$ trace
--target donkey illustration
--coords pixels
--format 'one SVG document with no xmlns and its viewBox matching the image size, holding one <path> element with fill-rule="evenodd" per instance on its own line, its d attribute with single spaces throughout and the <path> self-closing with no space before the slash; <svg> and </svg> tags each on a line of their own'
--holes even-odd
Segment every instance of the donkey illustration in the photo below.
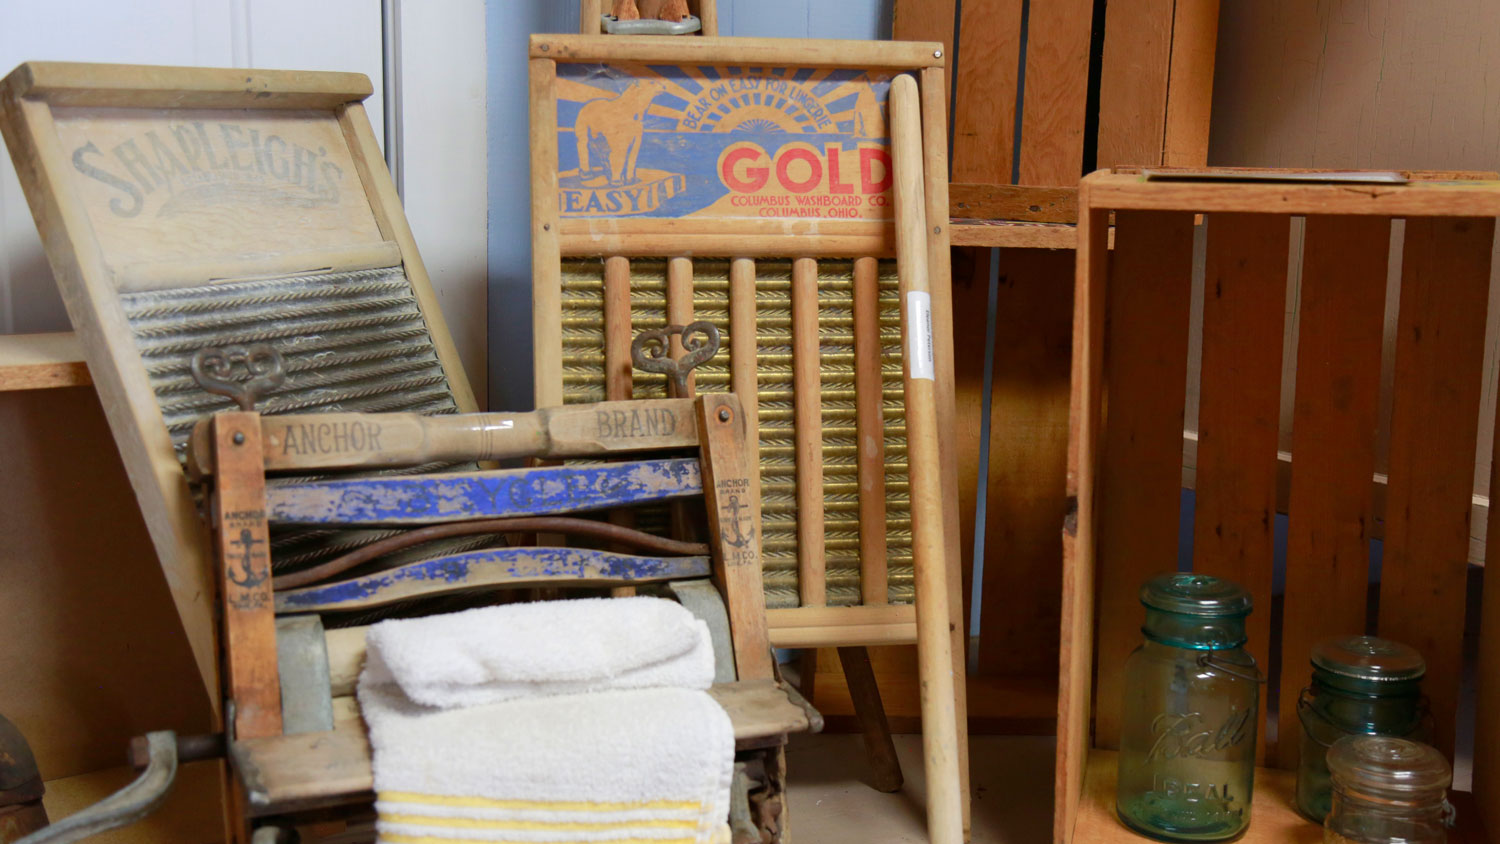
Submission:
<svg viewBox="0 0 1500 844">
<path fill-rule="evenodd" d="M 605 138 L 608 149 L 608 180 L 611 185 L 624 185 L 636 182 L 636 164 L 643 135 L 643 117 L 652 100 L 665 87 L 658 81 L 642 80 L 634 83 L 616 97 L 592 100 L 584 104 L 579 111 L 574 127 L 579 163 L 579 174 L 586 180 L 596 168 L 591 165 L 590 143 L 596 136 Z"/>
</svg>

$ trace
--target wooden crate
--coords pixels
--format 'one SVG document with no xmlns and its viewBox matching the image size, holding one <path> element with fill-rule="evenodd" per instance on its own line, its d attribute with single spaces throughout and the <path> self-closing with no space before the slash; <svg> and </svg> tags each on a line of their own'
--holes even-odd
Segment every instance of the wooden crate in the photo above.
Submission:
<svg viewBox="0 0 1500 844">
<path fill-rule="evenodd" d="M 1152 181 L 1138 174 L 1100 171 L 1082 181 L 1073 348 L 1072 422 L 1067 480 L 1073 511 L 1065 522 L 1055 841 L 1133 840 L 1113 814 L 1123 660 L 1140 639 L 1139 585 L 1152 574 L 1176 566 L 1178 544 L 1195 214 L 1203 214 L 1207 242 L 1192 568 L 1241 582 L 1255 597 L 1248 646 L 1279 693 L 1279 741 L 1267 741 L 1263 706 L 1259 771 L 1248 841 L 1319 841 L 1318 828 L 1297 816 L 1291 806 L 1297 747 L 1296 693 L 1308 680 L 1307 654 L 1312 643 L 1327 636 L 1365 632 L 1367 621 L 1384 636 L 1416 646 L 1429 661 L 1424 688 L 1433 702 L 1437 746 L 1452 757 L 1460 694 L 1470 511 L 1481 392 L 1486 308 L 1500 186 L 1493 182 L 1414 181 L 1405 185 Z M 1277 435 L 1289 234 L 1294 218 L 1304 218 L 1286 584 L 1279 654 L 1270 653 L 1274 516 L 1278 470 Z M 1493 621 L 1483 629 L 1474 776 L 1476 803 L 1488 813 L 1500 806 L 1499 629 Z M 1400 275 L 1387 483 L 1380 497 L 1373 486 L 1386 280 L 1392 270 Z M 1366 618 L 1370 536 L 1383 527 L 1384 561 L 1377 618 Z M 1485 601 L 1500 607 L 1500 582 L 1488 581 Z M 1460 819 L 1472 835 L 1481 819 L 1470 809 Z M 1106 249 L 1113 214 L 1114 250 Z"/>
</svg>

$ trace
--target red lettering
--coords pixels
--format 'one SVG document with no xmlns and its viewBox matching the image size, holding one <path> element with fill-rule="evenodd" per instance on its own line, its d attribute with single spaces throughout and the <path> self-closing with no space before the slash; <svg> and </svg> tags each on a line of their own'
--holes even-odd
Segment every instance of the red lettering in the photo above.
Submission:
<svg viewBox="0 0 1500 844">
<path fill-rule="evenodd" d="M 825 150 L 828 163 L 829 183 L 830 192 L 834 194 L 852 194 L 854 190 L 852 182 L 840 182 L 840 147 L 836 145 L 826 145 Z"/>
<path fill-rule="evenodd" d="M 721 179 L 730 189 L 739 192 L 756 192 L 765 186 L 769 177 L 769 168 L 762 166 L 746 166 L 742 167 L 743 178 L 735 173 L 735 165 L 743 161 L 757 160 L 764 157 L 764 152 L 752 146 L 745 146 L 729 151 L 721 161 Z"/>
<path fill-rule="evenodd" d="M 889 155 L 884 150 L 876 148 L 860 148 L 861 191 L 866 194 L 875 194 L 882 193 L 892 185 L 892 173 Z M 878 180 L 873 177 L 873 166 L 877 162 L 881 167 L 881 174 Z"/>
<path fill-rule="evenodd" d="M 810 149 L 794 148 L 780 153 L 776 162 L 776 172 L 778 180 L 783 187 L 794 193 L 806 193 L 818 185 L 822 178 L 822 168 L 815 154 Z M 790 174 L 790 166 L 793 161 L 805 161 L 809 168 L 809 175 L 803 180 L 794 180 Z"/>
</svg>

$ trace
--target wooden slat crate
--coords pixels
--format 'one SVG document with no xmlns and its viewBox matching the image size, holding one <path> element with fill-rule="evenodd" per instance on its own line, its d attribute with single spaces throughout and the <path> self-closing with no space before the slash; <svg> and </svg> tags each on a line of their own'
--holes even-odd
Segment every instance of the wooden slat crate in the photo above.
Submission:
<svg viewBox="0 0 1500 844">
<path fill-rule="evenodd" d="M 1243 583 L 1254 597 L 1247 648 L 1271 675 L 1268 700 L 1279 700 L 1279 741 L 1266 736 L 1264 700 L 1255 803 L 1247 841 L 1321 841 L 1319 829 L 1297 816 L 1291 805 L 1297 746 L 1296 695 L 1308 679 L 1308 651 L 1319 638 L 1374 630 L 1423 651 L 1439 749 L 1453 756 L 1461 685 L 1470 509 L 1480 405 L 1486 308 L 1500 184 L 1414 180 L 1406 185 L 1160 181 L 1132 173 L 1101 171 L 1084 179 L 1081 188 L 1067 493 L 1075 509 L 1065 521 L 1055 841 L 1134 840 L 1114 816 L 1114 782 L 1124 659 L 1140 639 L 1139 585 L 1177 562 L 1195 215 L 1203 215 L 1206 266 L 1192 567 Z M 1272 631 L 1273 519 L 1277 507 L 1278 427 L 1289 230 L 1303 218 L 1301 298 L 1285 589 L 1280 631 Z M 1459 812 L 1470 836 L 1500 803 L 1500 708 L 1494 670 L 1480 677 L 1474 781 L 1476 809 Z M 1398 307 L 1387 484 L 1383 503 L 1374 494 L 1380 388 L 1382 321 L 1388 307 Z M 1371 536 L 1383 527 L 1383 566 L 1376 617 L 1367 617 Z M 1500 655 L 1500 626 L 1491 621 L 1482 632 L 1481 659 L 1491 668 Z M 1400 273 L 1399 300 L 1385 303 L 1387 271 Z M 1486 599 L 1496 601 L 1500 583 L 1488 581 Z M 1115 249 L 1106 249 L 1112 215 Z"/>
</svg>

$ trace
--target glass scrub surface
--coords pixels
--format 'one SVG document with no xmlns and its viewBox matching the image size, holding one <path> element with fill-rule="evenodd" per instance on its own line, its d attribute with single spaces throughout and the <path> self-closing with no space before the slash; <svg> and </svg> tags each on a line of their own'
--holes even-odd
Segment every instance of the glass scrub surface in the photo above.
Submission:
<svg viewBox="0 0 1500 844">
<path fill-rule="evenodd" d="M 1370 636 L 1349 636 L 1324 640 L 1311 649 L 1312 683 L 1302 691 L 1297 704 L 1301 730 L 1296 797 L 1299 812 L 1320 823 L 1329 810 L 1331 789 L 1326 761 L 1328 750 L 1338 739 L 1348 735 L 1381 735 L 1423 741 L 1430 740 L 1431 722 L 1425 698 L 1421 695 L 1420 682 L 1425 673 L 1425 662 L 1420 653 L 1410 646 Z"/>
<path fill-rule="evenodd" d="M 1326 757 L 1332 783 L 1332 804 L 1324 823 L 1324 844 L 1444 844 L 1452 810 L 1444 797 L 1451 780 L 1451 769 L 1441 753 L 1429 745 L 1397 738 L 1364 735 L 1344 737 L 1335 742 Z"/>
<path fill-rule="evenodd" d="M 1184 573 L 1156 576 L 1142 587 L 1139 598 L 1145 607 L 1144 642 L 1126 660 L 1116 812 L 1127 826 L 1149 836 L 1168 841 L 1217 841 L 1236 837 L 1249 824 L 1257 735 L 1260 674 L 1252 657 L 1242 649 L 1251 600 L 1247 591 L 1233 582 L 1205 575 Z"/>
</svg>

